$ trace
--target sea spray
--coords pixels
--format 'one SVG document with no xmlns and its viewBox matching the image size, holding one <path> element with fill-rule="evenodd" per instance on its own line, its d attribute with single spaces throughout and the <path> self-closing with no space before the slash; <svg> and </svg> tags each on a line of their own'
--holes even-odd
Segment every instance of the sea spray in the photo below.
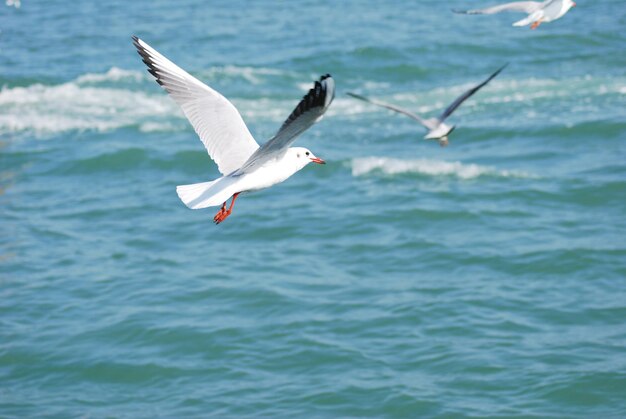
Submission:
<svg viewBox="0 0 626 419">
<path fill-rule="evenodd" d="M 381 173 L 387 175 L 391 175 L 411 173 L 432 176 L 452 176 L 462 179 L 473 179 L 482 176 L 528 178 L 536 178 L 536 176 L 528 173 L 519 171 L 501 170 L 495 168 L 468 163 L 423 159 L 407 160 L 383 157 L 366 157 L 353 159 L 351 164 L 353 176 L 361 176 L 372 173 Z"/>
</svg>

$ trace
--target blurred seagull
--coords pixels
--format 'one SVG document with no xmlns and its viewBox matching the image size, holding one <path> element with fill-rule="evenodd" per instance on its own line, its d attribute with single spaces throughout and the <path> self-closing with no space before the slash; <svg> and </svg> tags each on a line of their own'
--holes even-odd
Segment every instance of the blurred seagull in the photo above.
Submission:
<svg viewBox="0 0 626 419">
<path fill-rule="evenodd" d="M 177 186 L 178 196 L 188 208 L 195 209 L 222 205 L 213 220 L 217 224 L 223 222 L 231 213 L 236 199 L 241 193 L 263 189 L 284 181 L 310 163 L 326 164 L 306 148 L 298 147 L 289 147 L 299 135 L 320 120 L 334 98 L 335 82 L 329 74 L 324 75 L 303 98 L 275 135 L 262 146 L 257 144 L 234 105 L 219 93 L 201 82 L 170 61 L 138 37 L 132 36 L 133 42 L 149 71 L 157 81 L 181 107 L 223 176 L 215 180 L 208 182 Z M 226 202 L 232 197 L 231 205 L 226 210 Z"/>
<path fill-rule="evenodd" d="M 525 1 L 513 2 L 481 9 L 469 10 L 457 10 L 453 9 L 453 12 L 464 14 L 494 14 L 506 11 L 509 12 L 522 12 L 528 14 L 527 17 L 514 23 L 513 26 L 525 26 L 532 23 L 531 29 L 536 29 L 542 23 L 550 22 L 560 18 L 568 12 L 570 8 L 575 7 L 576 3 L 571 0 L 548 0 L 543 2 Z"/>
<path fill-rule="evenodd" d="M 425 119 L 412 112 L 397 106 L 365 97 L 354 93 L 348 92 L 347 94 L 352 97 L 377 105 L 405 115 L 415 120 L 425 127 L 429 130 L 423 139 L 436 139 L 443 148 L 449 144 L 448 138 L 449 134 L 455 129 L 455 126 L 450 126 L 444 123 L 444 122 L 461 104 L 497 76 L 508 64 L 507 63 L 495 72 L 484 81 L 476 86 L 468 90 L 458 97 L 455 101 L 451 103 L 439 117 Z"/>
</svg>

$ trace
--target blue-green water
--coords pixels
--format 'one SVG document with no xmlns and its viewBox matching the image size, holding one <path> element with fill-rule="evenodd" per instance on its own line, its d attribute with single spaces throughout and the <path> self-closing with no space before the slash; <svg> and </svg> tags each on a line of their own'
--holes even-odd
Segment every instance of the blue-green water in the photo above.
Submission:
<svg viewBox="0 0 626 419">
<path fill-rule="evenodd" d="M 626 409 L 626 10 L 624 0 L 583 1 L 563 18 L 533 31 L 510 27 L 517 15 L 457 16 L 448 10 L 469 5 L 469 1 L 250 2 L 240 1 L 83 2 L 22 0 L 20 8 L 0 6 L 0 417 L 625 417 Z M 297 141 L 328 161 L 327 166 L 309 166 L 278 187 L 239 198 L 233 216 L 217 227 L 211 222 L 216 208 L 191 212 L 177 199 L 175 185 L 212 180 L 220 174 L 180 111 L 149 76 L 131 44 L 130 35 L 137 34 L 186 69 L 230 98 L 261 143 L 273 134 L 315 78 L 329 71 L 337 81 L 337 97 L 326 117 Z M 447 149 L 422 140 L 423 130 L 410 120 L 352 99 L 344 92 L 355 91 L 431 115 L 507 61 L 512 63 L 502 74 L 455 113 L 450 121 L 458 126 Z"/>
</svg>

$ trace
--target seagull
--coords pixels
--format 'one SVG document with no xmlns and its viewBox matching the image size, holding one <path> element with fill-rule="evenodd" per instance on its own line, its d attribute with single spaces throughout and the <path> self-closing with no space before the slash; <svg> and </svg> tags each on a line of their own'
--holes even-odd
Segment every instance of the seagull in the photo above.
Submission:
<svg viewBox="0 0 626 419">
<path fill-rule="evenodd" d="M 468 90 L 461 95 L 445 109 L 443 113 L 438 117 L 425 119 L 414 113 L 403 108 L 390 104 L 376 100 L 371 99 L 354 93 L 348 92 L 349 96 L 377 105 L 405 115 L 415 120 L 428 129 L 428 133 L 423 138 L 427 140 L 434 139 L 438 140 L 440 146 L 444 147 L 448 145 L 448 136 L 456 127 L 447 125 L 444 121 L 465 101 L 499 74 L 508 64 L 507 63 L 496 71 L 483 82 Z"/>
<path fill-rule="evenodd" d="M 527 17 L 514 23 L 513 26 L 525 26 L 532 23 L 531 29 L 536 29 L 542 23 L 550 22 L 560 18 L 568 12 L 570 8 L 575 7 L 576 3 L 571 0 L 548 0 L 543 2 L 525 1 L 513 2 L 494 6 L 482 9 L 468 10 L 456 10 L 454 8 L 452 12 L 464 14 L 493 14 L 505 11 L 509 12 L 519 12 L 528 13 Z"/>
<path fill-rule="evenodd" d="M 304 147 L 289 147 L 298 136 L 321 119 L 334 98 L 335 86 L 333 78 L 328 74 L 322 76 L 302 99 L 274 136 L 261 146 L 255 141 L 234 105 L 223 96 L 170 61 L 141 39 L 133 35 L 133 43 L 148 69 L 158 82 L 180 106 L 206 148 L 211 159 L 214 160 L 223 176 L 214 181 L 177 186 L 177 195 L 190 210 L 222 205 L 213 220 L 217 224 L 221 223 L 231 214 L 236 199 L 241 193 L 261 190 L 284 181 L 310 163 L 324 164 L 326 163 Z M 232 197 L 230 207 L 226 208 L 227 201 Z"/>
</svg>

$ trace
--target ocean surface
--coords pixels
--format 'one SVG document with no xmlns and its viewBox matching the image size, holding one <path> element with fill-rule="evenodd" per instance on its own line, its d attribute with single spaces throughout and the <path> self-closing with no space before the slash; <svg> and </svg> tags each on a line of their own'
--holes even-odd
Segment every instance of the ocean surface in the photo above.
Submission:
<svg viewBox="0 0 626 419">
<path fill-rule="evenodd" d="M 431 417 L 626 418 L 626 3 L 622 0 L 582 1 L 567 15 L 534 31 L 510 26 L 520 15 L 466 16 L 452 14 L 449 9 L 482 6 L 487 0 L 357 1 L 99 1 L 22 0 L 19 8 L 0 2 L 0 418 L 211 417 Z M 279 186 L 239 198 L 232 216 L 218 227 L 211 221 L 218 208 L 191 211 L 178 200 L 175 185 L 212 180 L 220 175 L 181 111 L 149 75 L 131 43 L 133 33 L 233 101 L 259 143 L 269 139 L 319 75 L 330 72 L 337 82 L 337 96 L 325 118 L 296 141 L 327 161 L 327 166 L 310 165 Z M 511 65 L 448 120 L 457 126 L 446 149 L 422 139 L 424 130 L 408 118 L 347 97 L 349 91 L 388 101 L 428 116 L 438 115 L 456 96 L 509 61 Z"/>
</svg>

